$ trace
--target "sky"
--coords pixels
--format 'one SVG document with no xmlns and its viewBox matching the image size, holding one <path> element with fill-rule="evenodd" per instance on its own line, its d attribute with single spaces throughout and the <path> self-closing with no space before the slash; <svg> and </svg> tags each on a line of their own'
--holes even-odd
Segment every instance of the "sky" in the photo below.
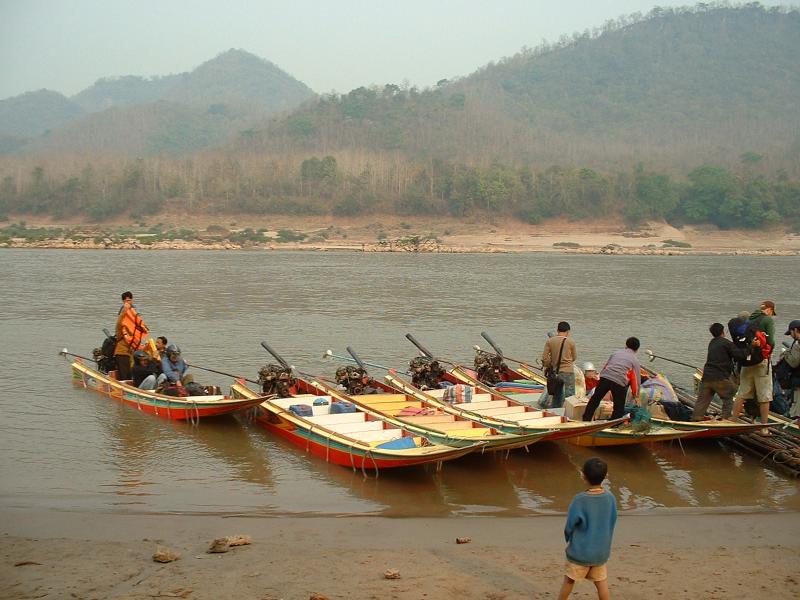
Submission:
<svg viewBox="0 0 800 600">
<path fill-rule="evenodd" d="M 0 99 L 43 88 L 53 89 L 70 97 L 102 77 L 128 75 L 150 76 L 186 72 L 230 48 L 239 48 L 267 59 L 319 93 L 345 92 L 362 85 L 394 83 L 427 87 L 441 79 L 467 75 L 489 62 L 517 53 L 523 46 L 536 47 L 542 40 L 555 41 L 562 35 L 602 26 L 605 21 L 636 12 L 648 13 L 654 6 L 685 6 L 691 2 L 660 0 L 253 0 L 0 0 Z M 780 3 L 764 1 L 766 7 Z"/>
</svg>

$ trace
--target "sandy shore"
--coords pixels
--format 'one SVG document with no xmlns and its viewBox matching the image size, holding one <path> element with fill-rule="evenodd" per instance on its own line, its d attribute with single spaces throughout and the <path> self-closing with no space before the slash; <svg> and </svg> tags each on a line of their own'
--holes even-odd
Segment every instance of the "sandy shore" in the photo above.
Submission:
<svg viewBox="0 0 800 600">
<path fill-rule="evenodd" d="M 222 226 L 209 220 L 209 215 L 192 218 L 176 218 L 163 224 L 165 228 L 191 229 L 201 236 L 198 240 L 147 240 L 146 233 L 124 237 L 111 233 L 115 228 L 126 227 L 125 223 L 94 225 L 46 221 L 28 223 L 27 227 L 59 227 L 83 230 L 86 237 L 32 241 L 16 239 L 3 243 L 0 247 L 21 247 L 77 249 L 151 249 L 269 250 L 273 249 L 367 251 L 482 253 L 549 252 L 585 254 L 682 255 L 704 254 L 721 255 L 800 255 L 800 236 L 780 229 L 752 231 L 724 231 L 711 227 L 686 226 L 679 229 L 664 223 L 653 223 L 631 230 L 613 221 L 576 222 L 555 220 L 536 225 L 514 222 L 487 223 L 443 218 L 434 221 L 390 216 L 353 218 L 346 220 L 319 217 L 259 219 L 241 217 Z M 244 245 L 220 239 L 206 232 L 209 227 L 240 232 L 246 222 L 248 228 L 264 230 L 264 241 L 251 241 Z M 305 234 L 305 241 L 280 243 L 275 240 L 282 229 Z M 408 242 L 415 238 L 420 241 L 417 245 Z"/>
<path fill-rule="evenodd" d="M 2 513 L 2 563 L 0 567 L 0 598 L 148 599 L 152 598 L 231 599 L 307 599 L 316 593 L 332 599 L 464 599 L 502 600 L 554 597 L 560 584 L 563 555 L 563 516 L 524 518 L 393 519 L 365 517 L 249 518 L 245 517 L 98 515 L 5 509 Z M 611 594 L 615 599 L 690 598 L 716 599 L 750 597 L 777 599 L 800 597 L 800 540 L 797 536 L 797 513 L 741 514 L 671 514 L 620 516 L 609 566 Z M 213 538 L 240 534 L 252 536 L 252 545 L 234 548 L 223 555 L 204 552 Z M 158 543 L 180 552 L 180 559 L 167 565 L 151 561 Z M 574 598 L 595 598 L 593 585 L 578 583 Z M 382 576 L 387 569 L 398 569 L 401 578 L 389 581 Z M 455 537 L 471 537 L 471 543 L 455 544 Z"/>
</svg>

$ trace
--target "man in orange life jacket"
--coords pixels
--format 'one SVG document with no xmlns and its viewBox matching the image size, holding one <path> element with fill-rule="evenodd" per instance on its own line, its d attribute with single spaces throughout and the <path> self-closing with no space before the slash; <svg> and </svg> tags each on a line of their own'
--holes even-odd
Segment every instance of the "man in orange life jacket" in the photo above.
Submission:
<svg viewBox="0 0 800 600">
<path fill-rule="evenodd" d="M 117 380 L 127 380 L 131 378 L 131 369 L 133 352 L 139 349 L 149 330 L 132 304 L 133 300 L 132 292 L 126 291 L 121 296 L 123 304 L 120 310 L 116 325 L 115 334 L 117 341 L 114 354 L 117 366 Z"/>
</svg>

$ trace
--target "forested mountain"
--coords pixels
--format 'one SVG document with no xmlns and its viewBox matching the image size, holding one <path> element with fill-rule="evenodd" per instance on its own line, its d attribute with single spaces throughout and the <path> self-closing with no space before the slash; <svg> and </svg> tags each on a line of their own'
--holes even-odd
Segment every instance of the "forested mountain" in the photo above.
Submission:
<svg viewBox="0 0 800 600">
<path fill-rule="evenodd" d="M 82 214 L 95 221 L 122 214 L 140 220 L 168 208 L 196 212 L 351 216 L 386 213 L 437 216 L 492 215 L 535 223 L 561 215 L 576 220 L 608 216 L 631 223 L 663 219 L 676 223 L 712 223 L 723 228 L 755 228 L 783 224 L 800 229 L 800 11 L 768 9 L 753 2 L 742 7 L 702 4 L 690 9 L 654 9 L 648 16 L 634 15 L 488 65 L 466 77 L 423 90 L 389 84 L 318 97 L 285 114 L 255 120 L 253 102 L 269 96 L 272 108 L 287 107 L 309 97 L 310 91 L 271 64 L 239 51 L 226 52 L 191 73 L 154 80 L 103 80 L 82 96 L 83 106 L 112 106 L 38 138 L 13 156 L 0 157 L 0 213 Z M 158 101 L 130 104 L 159 88 Z"/>
<path fill-rule="evenodd" d="M 745 151 L 757 152 L 786 167 L 800 156 L 800 13 L 766 9 L 755 4 L 736 9 L 703 5 L 691 10 L 654 9 L 647 17 L 636 16 L 611 22 L 601 29 L 563 38 L 558 44 L 539 47 L 489 65 L 462 79 L 427 91 L 403 90 L 391 84 L 381 89 L 360 88 L 340 96 L 327 96 L 288 119 L 265 127 L 261 148 L 268 149 L 290 146 L 320 152 L 342 149 L 400 150 L 417 160 L 434 157 L 481 163 L 585 165 L 603 169 L 642 160 L 662 168 L 684 168 L 708 160 L 733 165 Z"/>
<path fill-rule="evenodd" d="M 207 108 L 213 104 L 227 104 L 237 106 L 246 106 L 258 109 L 259 114 L 271 114 L 293 108 L 313 96 L 312 90 L 271 63 L 247 52 L 231 49 L 204 63 L 190 72 L 160 77 L 145 78 L 133 76 L 101 79 L 71 99 L 87 112 L 97 112 L 110 108 L 144 104 L 161 100 Z"/>
<path fill-rule="evenodd" d="M 222 143 L 233 133 L 267 116 L 293 108 L 314 95 L 309 88 L 269 62 L 239 50 L 230 50 L 186 73 L 150 78 L 131 76 L 101 79 L 69 100 L 60 94 L 44 91 L 23 95 L 0 102 L 0 153 L 4 150 L 3 133 L 6 137 L 6 150 L 38 154 L 47 153 L 117 154 L 186 153 Z"/>
<path fill-rule="evenodd" d="M 52 129 L 57 128 L 84 115 L 84 111 L 79 105 L 57 92 L 45 89 L 27 93 L 0 101 L 0 135 L 27 137 L 38 135 Z"/>
</svg>

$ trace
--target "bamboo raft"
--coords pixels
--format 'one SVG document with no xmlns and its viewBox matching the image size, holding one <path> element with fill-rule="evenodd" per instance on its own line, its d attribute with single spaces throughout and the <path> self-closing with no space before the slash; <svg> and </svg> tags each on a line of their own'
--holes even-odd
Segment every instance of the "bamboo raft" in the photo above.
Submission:
<svg viewBox="0 0 800 600">
<path fill-rule="evenodd" d="M 787 419 L 771 415 L 770 421 L 778 420 L 787 422 L 784 427 L 771 427 L 772 436 L 762 436 L 758 434 L 744 434 L 727 438 L 720 438 L 720 442 L 728 446 L 759 458 L 762 463 L 776 469 L 789 477 L 800 478 L 800 438 L 797 434 L 797 428 Z M 684 404 L 692 408 L 697 398 L 696 394 L 678 386 L 673 386 L 679 400 Z M 713 400 L 710 409 L 720 412 L 721 406 Z M 744 414 L 740 419 L 750 422 L 756 421 Z M 695 384 L 699 383 L 699 373 L 695 374 Z"/>
</svg>

